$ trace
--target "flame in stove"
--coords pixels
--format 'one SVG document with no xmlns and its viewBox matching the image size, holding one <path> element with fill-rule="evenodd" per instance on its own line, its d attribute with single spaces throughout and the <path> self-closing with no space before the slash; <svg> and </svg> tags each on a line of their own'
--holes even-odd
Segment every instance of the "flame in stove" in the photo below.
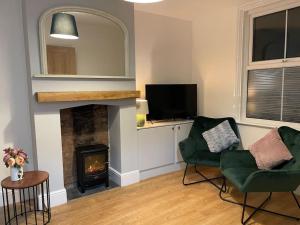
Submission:
<svg viewBox="0 0 300 225">
<path fill-rule="evenodd" d="M 94 168 L 90 165 L 89 169 L 88 167 L 88 172 L 91 172 L 89 173 L 94 172 Z"/>
<path fill-rule="evenodd" d="M 105 170 L 105 165 L 101 165 L 101 163 L 100 163 L 96 160 L 94 163 L 90 164 L 90 165 L 86 170 L 87 173 L 94 173 L 99 172 Z"/>
</svg>

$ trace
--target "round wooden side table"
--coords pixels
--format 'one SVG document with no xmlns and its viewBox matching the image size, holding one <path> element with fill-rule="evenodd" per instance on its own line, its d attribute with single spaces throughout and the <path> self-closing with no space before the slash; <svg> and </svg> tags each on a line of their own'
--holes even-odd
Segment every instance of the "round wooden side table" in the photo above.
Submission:
<svg viewBox="0 0 300 225">
<path fill-rule="evenodd" d="M 5 225 L 20 224 L 26 224 L 26 225 L 35 223 L 36 225 L 43 224 L 48 224 L 51 219 L 50 194 L 49 187 L 49 173 L 42 171 L 31 171 L 24 173 L 24 178 L 20 181 L 15 182 L 11 181 L 10 177 L 5 178 L 1 183 Z"/>
</svg>

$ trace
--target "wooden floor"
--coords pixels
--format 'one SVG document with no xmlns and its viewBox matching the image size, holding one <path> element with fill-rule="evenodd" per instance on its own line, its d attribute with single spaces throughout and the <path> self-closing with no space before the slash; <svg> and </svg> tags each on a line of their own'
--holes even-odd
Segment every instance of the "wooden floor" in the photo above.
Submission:
<svg viewBox="0 0 300 225">
<path fill-rule="evenodd" d="M 234 205 L 221 201 L 218 196 L 218 191 L 213 186 L 206 183 L 191 185 L 193 186 L 183 186 L 181 182 L 183 171 L 178 172 L 150 179 L 128 187 L 122 188 L 117 188 L 71 201 L 64 205 L 52 209 L 52 220 L 50 224 L 65 225 L 199 225 L 239 225 L 242 210 L 240 206 Z M 282 210 L 293 215 L 300 216 L 300 209 L 298 209 L 290 194 L 286 193 L 274 193 L 272 199 L 268 204 L 266 208 L 273 210 Z M 248 224 L 255 225 L 299 225 L 300 223 L 296 221 L 264 213 L 259 213 Z M 267 194 L 250 194 L 249 196 L 252 204 L 259 203 Z M 242 195 L 233 189 L 231 194 L 235 200 L 241 200 Z M 206 170 L 208 173 L 214 172 Z M 248 213 L 252 212 L 249 209 Z"/>
</svg>

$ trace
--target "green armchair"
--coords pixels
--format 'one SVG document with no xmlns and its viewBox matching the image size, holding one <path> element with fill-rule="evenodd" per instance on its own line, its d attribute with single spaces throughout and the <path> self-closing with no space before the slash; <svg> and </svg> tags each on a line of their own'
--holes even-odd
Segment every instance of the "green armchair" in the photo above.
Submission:
<svg viewBox="0 0 300 225">
<path fill-rule="evenodd" d="M 258 169 L 254 158 L 249 151 L 238 151 L 226 152 L 222 154 L 220 166 L 222 172 L 225 178 L 222 187 L 226 189 L 226 178 L 244 194 L 244 200 L 242 204 L 223 197 L 221 190 L 219 194 L 221 199 L 225 201 L 243 206 L 241 224 L 246 224 L 258 211 L 262 211 L 294 219 L 299 220 L 300 218 L 279 213 L 267 210 L 262 208 L 271 198 L 272 192 L 290 192 L 298 207 L 300 208 L 299 202 L 293 192 L 300 184 L 300 131 L 298 131 L 288 127 L 280 127 L 278 130 L 283 141 L 293 156 L 294 159 L 279 166 L 271 170 L 262 170 Z M 251 206 L 247 204 L 248 192 L 269 192 L 269 196 L 257 207 Z M 245 220 L 245 208 L 247 207 L 254 209 L 253 213 Z"/>
<path fill-rule="evenodd" d="M 183 177 L 182 181 L 184 185 L 189 185 L 204 182 L 209 182 L 213 185 L 219 189 L 221 188 L 212 180 L 220 179 L 224 176 L 209 178 L 202 173 L 197 169 L 197 165 L 201 165 L 220 168 L 220 153 L 214 153 L 210 152 L 207 144 L 205 140 L 202 135 L 202 133 L 216 126 L 226 120 L 228 120 L 233 130 L 239 139 L 240 137 L 236 123 L 233 118 L 212 118 L 204 117 L 200 116 L 195 119 L 191 130 L 189 134 L 188 138 L 179 143 L 180 151 L 186 166 Z M 203 179 L 196 181 L 187 183 L 185 177 L 186 179 L 187 170 L 189 165 L 193 165 L 196 171 Z M 242 149 L 241 144 L 235 144 L 231 146 L 225 151 L 230 150 Z"/>
</svg>

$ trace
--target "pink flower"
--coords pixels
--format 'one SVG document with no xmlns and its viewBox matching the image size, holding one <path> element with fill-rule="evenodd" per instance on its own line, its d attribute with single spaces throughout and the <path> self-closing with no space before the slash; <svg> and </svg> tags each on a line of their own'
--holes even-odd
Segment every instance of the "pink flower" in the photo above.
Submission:
<svg viewBox="0 0 300 225">
<path fill-rule="evenodd" d="M 13 167 L 14 166 L 16 162 L 15 159 L 11 158 L 10 157 L 6 163 L 11 167 Z"/>
<path fill-rule="evenodd" d="M 10 152 L 11 149 L 10 148 L 7 148 L 3 150 L 5 154 L 11 153 Z"/>
<path fill-rule="evenodd" d="M 26 160 L 28 157 L 26 153 L 22 151 L 21 150 L 18 154 L 18 156 L 22 157 Z"/>
<path fill-rule="evenodd" d="M 24 158 L 20 156 L 17 156 L 15 160 L 15 163 L 20 166 L 23 166 L 25 162 Z"/>
<path fill-rule="evenodd" d="M 22 150 L 24 149 L 16 148 L 9 148 L 11 147 L 4 149 L 4 155 L 3 160 L 6 166 L 7 167 L 12 166 L 16 166 L 16 165 L 21 167 L 26 163 L 28 163 L 28 155 Z"/>
<path fill-rule="evenodd" d="M 10 159 L 10 155 L 9 154 L 5 154 L 3 158 L 3 162 L 5 163 Z"/>
<path fill-rule="evenodd" d="M 19 150 L 17 149 L 12 149 L 11 154 L 14 158 L 19 152 Z"/>
</svg>

